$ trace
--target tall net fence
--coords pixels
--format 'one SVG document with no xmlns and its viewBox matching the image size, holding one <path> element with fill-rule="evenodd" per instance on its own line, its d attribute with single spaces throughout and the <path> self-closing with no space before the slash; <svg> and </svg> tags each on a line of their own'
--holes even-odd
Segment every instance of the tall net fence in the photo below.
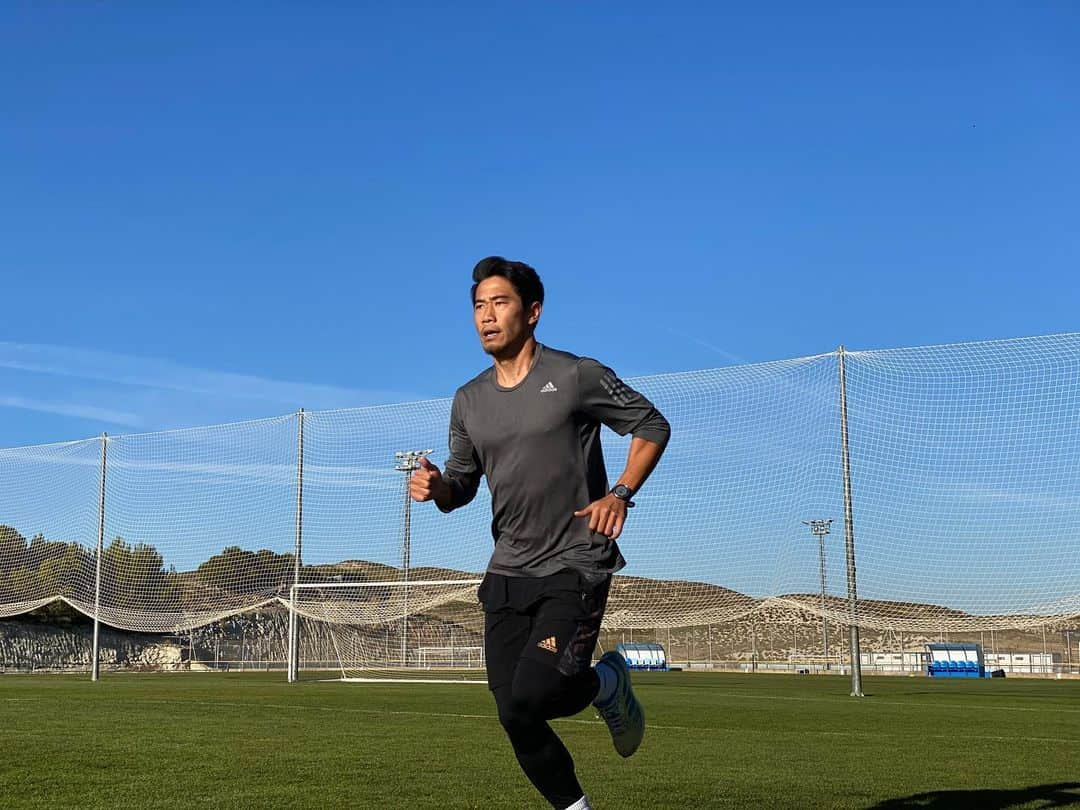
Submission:
<svg viewBox="0 0 1080 810">
<path fill-rule="evenodd" d="M 663 462 L 640 496 L 620 543 L 629 564 L 614 581 L 604 630 L 611 634 L 759 621 L 849 621 L 846 541 L 850 532 L 857 571 L 857 624 L 880 633 L 953 633 L 1063 625 L 1080 613 L 1080 334 L 844 354 L 853 521 L 846 525 L 841 444 L 839 354 L 627 380 L 657 404 L 674 428 Z M 449 400 L 299 414 L 236 424 L 0 450 L 0 616 L 23 614 L 59 599 L 117 629 L 187 634 L 233 617 L 283 615 L 294 583 L 473 580 L 482 575 L 492 544 L 486 487 L 471 506 L 445 516 L 429 505 L 406 505 L 406 473 L 395 470 L 395 451 L 432 448 L 436 463 L 446 458 Z M 334 603 L 307 595 L 295 605 L 309 624 L 335 624 Z M 629 441 L 605 430 L 604 445 L 612 481 L 621 469 Z M 832 531 L 820 543 L 804 522 L 832 518 Z M 454 628 L 441 616 L 427 621 L 449 635 Z M 394 631 L 392 611 L 385 618 L 387 647 Z"/>
</svg>

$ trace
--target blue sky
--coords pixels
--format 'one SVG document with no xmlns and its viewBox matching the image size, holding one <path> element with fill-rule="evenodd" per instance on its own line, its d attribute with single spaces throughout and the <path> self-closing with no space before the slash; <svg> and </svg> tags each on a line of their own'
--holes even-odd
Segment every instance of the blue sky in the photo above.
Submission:
<svg viewBox="0 0 1080 810">
<path fill-rule="evenodd" d="M 469 271 L 478 258 L 497 252 L 536 265 L 549 291 L 539 337 L 550 345 L 599 358 L 627 377 L 726 366 L 741 368 L 656 385 L 656 399 L 680 417 L 671 454 L 646 492 L 627 546 L 635 574 L 712 580 L 757 595 L 816 588 L 816 555 L 801 519 L 840 515 L 832 359 L 754 370 L 741 365 L 850 349 L 914 346 L 1078 331 L 1080 64 L 1076 4 L 951 3 L 868 9 L 826 4 L 622 3 L 440 4 L 9 4 L 0 13 L 0 263 L 4 284 L 0 339 L 0 448 L 118 434 L 447 396 L 487 363 L 470 326 Z M 1010 357 L 990 349 L 923 355 L 918 374 L 904 352 L 852 363 L 860 568 L 865 595 L 949 601 L 973 610 L 1032 609 L 1032 596 L 1075 598 L 1077 532 L 1074 337 L 1058 355 L 1025 355 L 1024 396 L 1011 397 Z M 293 423 L 286 419 L 229 430 L 137 437 L 114 444 L 107 533 L 155 542 L 173 563 L 189 565 L 230 542 L 288 550 L 293 532 Z M 398 553 L 400 483 L 383 467 L 406 434 L 431 447 L 445 440 L 445 403 L 420 408 L 324 414 L 311 420 L 307 532 L 312 560 L 360 556 L 392 562 Z M 5 456 L 5 521 L 58 539 L 96 536 L 96 443 Z M 460 552 L 461 566 L 481 567 L 490 547 L 482 505 L 446 520 L 418 509 L 416 564 Z M 263 477 L 220 486 L 209 465 L 250 465 Z M 829 549 L 829 592 L 844 593 L 838 532 Z M 957 372 L 946 384 L 923 372 L 935 361 Z M 672 529 L 686 542 L 672 555 Z"/>
<path fill-rule="evenodd" d="M 0 14 L 0 264 L 5 292 L 0 331 L 0 447 L 268 416 L 295 411 L 446 396 L 486 363 L 471 330 L 467 294 L 471 264 L 491 252 L 527 260 L 540 270 L 549 292 L 539 337 L 552 345 L 599 357 L 626 376 L 817 354 L 840 344 L 863 349 L 1074 331 L 1080 299 L 1078 211 L 1078 12 L 1073 4 L 965 3 L 870 10 L 823 4 L 737 6 L 645 3 L 437 5 L 387 4 L 191 4 L 172 8 L 99 4 L 9 5 Z"/>
</svg>

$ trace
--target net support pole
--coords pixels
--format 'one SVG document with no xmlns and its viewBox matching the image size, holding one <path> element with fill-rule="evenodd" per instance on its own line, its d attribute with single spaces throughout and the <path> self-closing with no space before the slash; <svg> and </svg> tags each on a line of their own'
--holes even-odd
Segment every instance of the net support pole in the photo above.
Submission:
<svg viewBox="0 0 1080 810">
<path fill-rule="evenodd" d="M 1044 623 L 1042 627 L 1043 664 L 1043 674 L 1047 674 L 1048 670 L 1048 657 L 1046 635 L 1046 627 Z"/>
<path fill-rule="evenodd" d="M 407 636 L 408 632 L 408 595 L 411 553 L 411 510 L 410 479 L 411 473 L 405 473 L 405 486 L 402 557 L 403 585 L 403 599 L 401 653 L 401 667 L 408 668 Z"/>
<path fill-rule="evenodd" d="M 850 474 L 850 456 L 846 388 L 846 359 L 844 346 L 838 347 L 841 431 L 841 440 L 845 520 L 845 540 L 849 618 L 849 633 L 851 676 L 851 697 L 862 697 L 861 656 L 858 621 L 856 575 L 851 479 Z"/>
<path fill-rule="evenodd" d="M 303 473 L 304 451 L 304 428 L 305 414 L 302 408 L 298 411 L 297 456 L 297 473 L 294 554 L 294 572 L 293 585 L 299 584 L 301 568 L 303 527 Z M 287 682 L 292 683 L 298 681 L 299 663 L 299 623 L 296 603 L 297 597 L 297 589 L 293 588 L 290 595 Z"/>
<path fill-rule="evenodd" d="M 94 617 L 92 647 L 91 680 L 95 682 L 100 679 L 100 612 L 105 511 L 106 474 L 107 464 L 107 433 L 103 433 L 101 437 L 101 449 L 98 512 L 99 512 L 98 531 L 95 558 L 95 584 Z"/>
</svg>

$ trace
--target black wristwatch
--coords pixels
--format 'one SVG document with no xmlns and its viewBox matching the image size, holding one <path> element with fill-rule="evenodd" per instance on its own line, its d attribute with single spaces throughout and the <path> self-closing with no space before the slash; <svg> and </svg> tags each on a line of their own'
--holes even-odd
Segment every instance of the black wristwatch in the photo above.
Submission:
<svg viewBox="0 0 1080 810">
<path fill-rule="evenodd" d="M 634 507 L 635 505 L 631 499 L 635 493 L 633 489 L 623 484 L 618 484 L 609 492 L 617 498 L 625 502 L 628 508 Z"/>
</svg>

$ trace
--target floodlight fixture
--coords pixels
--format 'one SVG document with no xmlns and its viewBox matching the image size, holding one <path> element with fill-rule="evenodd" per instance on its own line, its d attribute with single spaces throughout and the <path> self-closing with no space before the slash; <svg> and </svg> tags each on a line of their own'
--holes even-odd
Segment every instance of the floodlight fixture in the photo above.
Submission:
<svg viewBox="0 0 1080 810">
<path fill-rule="evenodd" d="M 804 525 L 809 526 L 812 534 L 816 536 L 824 536 L 830 534 L 831 530 L 831 526 L 833 519 L 817 519 L 806 521 L 802 521 Z"/>
</svg>

